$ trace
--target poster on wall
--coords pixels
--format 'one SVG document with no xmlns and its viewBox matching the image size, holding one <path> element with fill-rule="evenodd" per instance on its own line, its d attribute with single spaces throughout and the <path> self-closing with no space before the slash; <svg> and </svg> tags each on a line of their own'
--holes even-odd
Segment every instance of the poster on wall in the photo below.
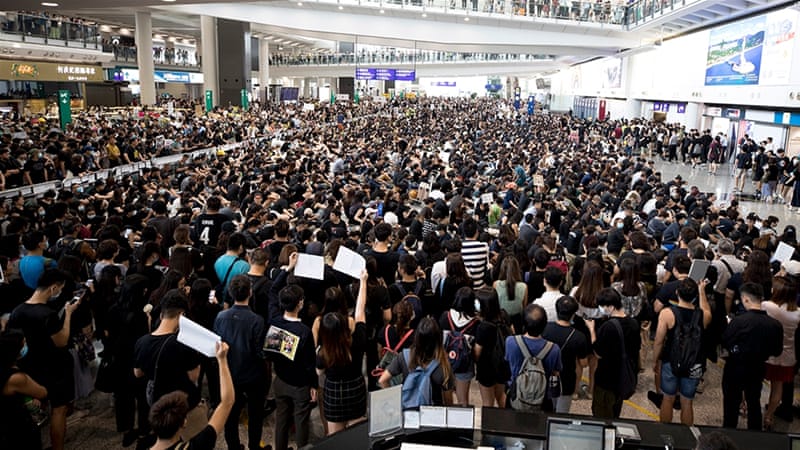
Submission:
<svg viewBox="0 0 800 450">
<path fill-rule="evenodd" d="M 800 155 L 800 127 L 790 127 L 789 129 L 786 150 L 788 157 L 792 158 L 795 156 Z"/>
<path fill-rule="evenodd" d="M 705 86 L 722 85 L 758 85 L 762 62 L 762 52 L 764 44 L 766 23 L 766 17 L 764 15 L 719 27 L 710 32 L 707 57 Z"/>
<path fill-rule="evenodd" d="M 620 88 L 622 83 L 622 58 L 605 58 L 601 63 L 602 69 L 602 88 L 615 89 Z"/>
<path fill-rule="evenodd" d="M 759 85 L 779 85 L 788 83 L 790 79 L 791 64 L 795 42 L 798 18 L 798 11 L 790 8 L 768 14 L 766 21 L 766 33 L 762 58 L 762 67 L 759 81 Z"/>
</svg>

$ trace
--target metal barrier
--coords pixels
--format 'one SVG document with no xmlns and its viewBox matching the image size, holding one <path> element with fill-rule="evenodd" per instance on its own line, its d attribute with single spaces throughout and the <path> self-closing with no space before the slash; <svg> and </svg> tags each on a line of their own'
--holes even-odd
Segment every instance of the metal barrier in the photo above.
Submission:
<svg viewBox="0 0 800 450">
<path fill-rule="evenodd" d="M 27 198 L 40 196 L 50 190 L 60 191 L 65 188 L 71 188 L 74 184 L 84 185 L 93 183 L 99 180 L 106 180 L 110 175 L 118 179 L 124 176 L 134 173 L 138 173 L 144 168 L 161 167 L 176 163 L 186 155 L 193 159 L 199 156 L 212 154 L 216 155 L 219 151 L 228 152 L 251 142 L 257 142 L 267 138 L 262 137 L 245 140 L 240 142 L 218 146 L 160 157 L 97 171 L 83 176 L 73 177 L 0 191 L 0 199 L 7 199 L 22 195 Z"/>
</svg>

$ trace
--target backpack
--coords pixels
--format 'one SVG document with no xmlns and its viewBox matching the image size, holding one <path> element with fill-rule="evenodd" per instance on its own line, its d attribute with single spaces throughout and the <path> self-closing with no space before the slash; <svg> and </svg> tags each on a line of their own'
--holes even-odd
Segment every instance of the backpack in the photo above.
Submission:
<svg viewBox="0 0 800 450">
<path fill-rule="evenodd" d="M 672 310 L 675 320 L 674 332 L 672 342 L 670 348 L 670 363 L 673 374 L 677 377 L 692 377 L 694 371 L 699 364 L 702 345 L 702 323 L 703 313 L 701 309 L 697 308 L 693 311 L 692 317 L 689 322 L 683 322 L 678 307 L 673 305 Z"/>
<path fill-rule="evenodd" d="M 528 412 L 539 411 L 548 391 L 548 379 L 542 362 L 547 356 L 554 346 L 552 342 L 546 341 L 541 351 L 535 356 L 531 355 L 526 343 L 521 335 L 515 335 L 514 339 L 524 357 L 521 367 L 510 388 L 510 403 L 513 410 Z"/>
<path fill-rule="evenodd" d="M 395 285 L 401 295 L 401 301 L 405 300 L 409 302 L 413 308 L 415 317 L 418 322 L 424 315 L 423 311 L 422 302 L 420 296 L 423 290 L 424 280 L 420 279 L 416 283 L 413 292 L 409 293 L 406 291 L 401 280 L 396 281 Z"/>
<path fill-rule="evenodd" d="M 472 363 L 472 351 L 471 344 L 465 335 L 468 329 L 472 327 L 476 322 L 473 318 L 466 326 L 457 332 L 451 316 L 447 311 L 447 316 L 450 328 L 444 332 L 445 336 L 445 350 L 454 373 L 464 373 L 468 372 Z"/>
<path fill-rule="evenodd" d="M 434 359 L 424 368 L 418 366 L 410 370 L 403 383 L 401 391 L 402 410 L 417 409 L 421 406 L 433 404 L 432 393 L 431 375 L 439 365 L 438 360 Z M 408 366 L 410 359 L 410 349 L 403 349 L 403 356 Z"/>
<path fill-rule="evenodd" d="M 396 359 L 398 352 L 414 331 L 413 329 L 409 329 L 401 338 L 395 347 L 391 348 L 389 344 L 389 326 L 384 327 L 384 346 L 381 354 L 381 358 L 376 368 L 372 370 L 371 375 L 376 378 L 379 378 L 390 364 Z M 395 386 L 402 383 L 402 374 L 393 376 L 390 380 L 390 386 Z"/>
</svg>

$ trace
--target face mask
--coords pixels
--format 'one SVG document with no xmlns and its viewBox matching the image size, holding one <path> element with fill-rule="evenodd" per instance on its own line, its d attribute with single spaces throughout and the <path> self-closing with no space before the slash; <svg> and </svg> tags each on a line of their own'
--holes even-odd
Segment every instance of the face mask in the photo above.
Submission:
<svg viewBox="0 0 800 450">
<path fill-rule="evenodd" d="M 481 308 L 480 309 L 480 304 L 479 300 L 476 299 L 474 302 L 474 307 L 476 312 L 480 312 Z"/>
<path fill-rule="evenodd" d="M 158 193 L 160 194 L 158 195 L 163 195 L 167 192 L 166 191 L 165 189 L 159 189 Z"/>
<path fill-rule="evenodd" d="M 46 211 L 42 210 L 43 211 L 39 211 L 39 215 L 42 217 L 44 217 L 46 215 Z"/>
<path fill-rule="evenodd" d="M 84 192 L 84 188 L 81 186 L 80 185 L 77 189 L 78 194 L 79 193 L 83 193 Z"/>
<path fill-rule="evenodd" d="M 26 355 L 28 354 L 29 348 L 27 344 L 28 343 L 25 343 L 20 351 L 19 356 L 20 359 L 25 358 Z"/>
<path fill-rule="evenodd" d="M 96 216 L 93 214 L 89 214 L 88 216 L 87 214 L 87 219 L 91 220 L 95 218 Z"/>
<path fill-rule="evenodd" d="M 55 300 L 59 298 L 61 294 L 61 290 L 60 289 L 53 295 L 51 295 L 50 300 Z"/>
<path fill-rule="evenodd" d="M 624 227 L 624 223 L 620 222 L 621 223 L 617 223 L 617 228 L 619 229 L 623 229 Z"/>
<path fill-rule="evenodd" d="M 85 206 L 81 205 L 82 206 L 78 206 L 78 211 L 80 212 L 84 212 L 85 210 Z"/>
</svg>

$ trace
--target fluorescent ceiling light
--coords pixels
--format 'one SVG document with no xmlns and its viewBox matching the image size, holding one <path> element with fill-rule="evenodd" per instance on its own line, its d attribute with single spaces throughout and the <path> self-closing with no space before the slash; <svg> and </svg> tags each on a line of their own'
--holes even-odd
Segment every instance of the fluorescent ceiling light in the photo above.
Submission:
<svg viewBox="0 0 800 450">
<path fill-rule="evenodd" d="M 58 7 L 59 5 L 59 3 L 51 2 L 43 2 L 42 1 L 41 6 L 50 7 Z"/>
</svg>

